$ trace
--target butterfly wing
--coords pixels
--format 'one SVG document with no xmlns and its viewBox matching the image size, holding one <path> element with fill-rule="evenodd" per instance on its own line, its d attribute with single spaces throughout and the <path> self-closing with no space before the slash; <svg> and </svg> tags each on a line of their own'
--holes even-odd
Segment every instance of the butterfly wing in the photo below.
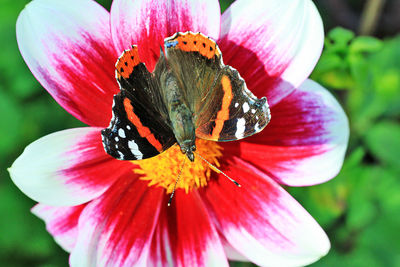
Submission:
<svg viewBox="0 0 400 267">
<path fill-rule="evenodd" d="M 124 51 L 117 61 L 116 66 L 116 78 L 121 90 L 125 90 L 131 93 L 133 98 L 140 100 L 137 104 L 142 105 L 147 104 L 148 111 L 154 113 L 154 119 L 161 123 L 165 122 L 168 118 L 167 110 L 162 100 L 160 93 L 160 87 L 159 80 L 147 70 L 145 64 L 140 61 L 137 45 L 133 45 L 132 49 Z"/>
<path fill-rule="evenodd" d="M 221 52 L 215 42 L 200 33 L 178 33 L 164 41 L 168 64 L 184 89 L 188 103 L 193 111 L 197 137 L 204 139 L 216 141 L 230 141 L 244 138 L 259 132 L 267 125 L 270 119 L 269 107 L 265 98 L 258 99 L 248 90 L 244 81 L 240 76 L 237 70 L 223 64 Z"/>
<path fill-rule="evenodd" d="M 218 141 L 231 141 L 245 138 L 257 133 L 264 129 L 270 120 L 270 112 L 266 97 L 259 99 L 248 90 L 244 81 L 240 76 L 238 71 L 226 65 L 217 84 L 213 89 L 213 94 L 212 101 L 206 102 L 196 117 L 196 136 L 203 139 Z"/>
<path fill-rule="evenodd" d="M 219 49 L 215 42 L 200 33 L 193 33 L 189 32 L 183 33 L 178 33 L 164 40 L 164 44 L 168 66 L 176 78 L 185 95 L 187 102 L 194 114 L 198 114 L 205 102 L 211 98 L 213 93 L 212 89 L 218 81 L 222 67 L 221 63 L 222 61 Z"/>
<path fill-rule="evenodd" d="M 103 144 L 106 152 L 115 158 L 123 160 L 137 160 L 149 158 L 157 155 L 164 151 L 177 142 L 166 118 L 165 109 L 164 105 L 160 100 L 159 91 L 157 87 L 157 83 L 153 82 L 152 76 L 148 71 L 143 63 L 141 63 L 135 45 L 132 49 L 124 52 L 117 62 L 116 67 L 116 77 L 121 89 L 120 93 L 114 96 L 114 101 L 112 110 L 113 114 L 109 127 L 102 131 Z"/>
</svg>

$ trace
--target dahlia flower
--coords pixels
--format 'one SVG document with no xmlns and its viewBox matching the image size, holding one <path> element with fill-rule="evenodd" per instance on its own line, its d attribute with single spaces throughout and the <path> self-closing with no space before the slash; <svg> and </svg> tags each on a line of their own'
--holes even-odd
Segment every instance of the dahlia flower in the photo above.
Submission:
<svg viewBox="0 0 400 267">
<path fill-rule="evenodd" d="M 63 108 L 89 126 L 60 131 L 41 138 L 29 145 L 9 169 L 12 180 L 26 195 L 39 203 L 31 211 L 45 221 L 47 228 L 60 246 L 70 253 L 70 265 L 76 266 L 228 266 L 228 259 L 250 261 L 262 266 L 297 266 L 312 263 L 328 252 L 330 244 L 326 234 L 314 220 L 281 186 L 306 186 L 324 182 L 334 177 L 340 170 L 347 145 L 349 132 L 347 118 L 337 101 L 327 90 L 307 78 L 318 60 L 323 44 L 323 29 L 320 16 L 312 2 L 307 0 L 236 1 L 221 15 L 218 1 L 115 0 L 109 12 L 92 0 L 34 0 L 25 7 L 17 20 L 17 40 L 22 56 L 36 78 Z M 185 31 L 200 32 L 216 41 L 222 53 L 224 63 L 237 69 L 251 91 L 258 97 L 266 96 L 271 110 L 272 122 L 260 133 L 240 141 L 221 143 L 197 139 L 197 152 L 214 165 L 241 184 L 240 188 L 231 183 L 225 176 L 197 158 L 183 168 L 171 207 L 167 203 L 184 157 L 177 145 L 152 159 L 133 161 L 116 160 L 105 153 L 100 131 L 110 123 L 113 97 L 119 91 L 114 68 L 117 58 L 134 44 L 138 46 L 140 57 L 150 72 L 155 68 L 165 38 Z"/>
</svg>

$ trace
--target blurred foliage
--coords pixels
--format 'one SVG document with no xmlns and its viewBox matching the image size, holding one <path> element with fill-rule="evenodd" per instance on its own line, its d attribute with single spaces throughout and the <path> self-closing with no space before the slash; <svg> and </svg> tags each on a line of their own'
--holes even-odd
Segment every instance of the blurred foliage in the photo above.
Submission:
<svg viewBox="0 0 400 267">
<path fill-rule="evenodd" d="M 399 229 L 400 221 L 400 104 L 400 36 L 383 40 L 368 36 L 357 36 L 351 31 L 341 28 L 335 28 L 327 34 L 324 51 L 318 64 L 310 78 L 329 88 L 336 95 L 349 117 L 351 132 L 348 154 L 340 174 L 334 179 L 324 184 L 306 188 L 290 188 L 289 192 L 293 194 L 324 228 L 327 232 L 332 243 L 332 248 L 330 253 L 312 266 L 400 266 L 400 233 Z"/>
<path fill-rule="evenodd" d="M 327 34 L 323 54 L 311 78 L 328 88 L 339 100 L 349 117 L 351 132 L 348 154 L 341 172 L 335 179 L 321 185 L 304 188 L 288 188 L 289 192 L 308 210 L 327 232 L 332 243 L 332 249 L 328 255 L 311 266 L 400 266 L 400 192 L 400 124 L 400 36 L 380 40 L 369 36 L 356 36 L 353 32 L 340 28 L 335 28 Z M 20 192 L 12 183 L 6 170 L 27 145 L 40 137 L 52 132 L 82 125 L 60 107 L 40 85 L 35 79 L 20 56 L 15 39 L 15 24 L 18 14 L 29 0 L 1 0 L 0 17 L 0 34 L 2 42 L 0 53 L 0 123 L 1 127 L 0 150 L 0 266 L 68 266 L 68 255 L 59 248 L 45 229 L 43 222 L 30 213 L 30 209 L 35 203 Z M 232 267 L 254 266 L 249 263 L 232 263 Z M 109 10 L 111 4 L 110 0 L 99 1 Z M 222 10 L 228 7 L 231 1 L 221 1 Z"/>
</svg>

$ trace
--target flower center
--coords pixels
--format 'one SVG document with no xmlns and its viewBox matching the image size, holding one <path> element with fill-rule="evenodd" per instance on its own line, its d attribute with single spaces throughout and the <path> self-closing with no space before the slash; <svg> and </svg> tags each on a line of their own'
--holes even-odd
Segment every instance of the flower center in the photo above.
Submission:
<svg viewBox="0 0 400 267">
<path fill-rule="evenodd" d="M 184 189 L 187 193 L 195 187 L 204 187 L 210 179 L 212 168 L 196 154 L 200 154 L 205 160 L 218 167 L 220 166 L 218 159 L 222 154 L 222 147 L 215 142 L 198 139 L 196 141 L 196 152 L 194 162 L 191 162 L 186 159 L 186 155 L 182 154 L 178 145 L 175 145 L 158 156 L 143 160 L 132 162 L 141 168 L 134 169 L 134 172 L 142 175 L 140 179 L 149 181 L 149 186 L 156 185 L 164 187 L 168 194 L 172 192 L 180 171 L 181 171 L 180 177 L 176 187 Z M 185 159 L 185 164 L 181 170 L 182 164 Z"/>
</svg>

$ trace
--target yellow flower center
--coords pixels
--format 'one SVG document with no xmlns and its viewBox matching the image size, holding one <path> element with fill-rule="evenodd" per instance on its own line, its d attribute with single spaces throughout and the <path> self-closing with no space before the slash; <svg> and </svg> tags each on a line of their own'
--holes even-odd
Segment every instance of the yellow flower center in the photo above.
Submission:
<svg viewBox="0 0 400 267">
<path fill-rule="evenodd" d="M 172 192 L 182 166 L 183 161 L 185 160 L 185 164 L 182 169 L 178 183 L 175 187 L 185 189 L 186 193 L 187 193 L 195 187 L 201 187 L 206 186 L 211 176 L 212 170 L 218 172 L 211 167 L 196 154 L 200 154 L 203 158 L 215 166 L 220 167 L 218 159 L 222 154 L 222 147 L 215 142 L 198 139 L 196 141 L 196 149 L 195 158 L 194 162 L 190 162 L 180 150 L 178 145 L 173 146 L 158 156 L 151 158 L 133 162 L 141 168 L 134 169 L 134 172 L 142 175 L 140 179 L 149 181 L 149 186 L 156 185 L 164 187 L 168 194 Z"/>
</svg>

